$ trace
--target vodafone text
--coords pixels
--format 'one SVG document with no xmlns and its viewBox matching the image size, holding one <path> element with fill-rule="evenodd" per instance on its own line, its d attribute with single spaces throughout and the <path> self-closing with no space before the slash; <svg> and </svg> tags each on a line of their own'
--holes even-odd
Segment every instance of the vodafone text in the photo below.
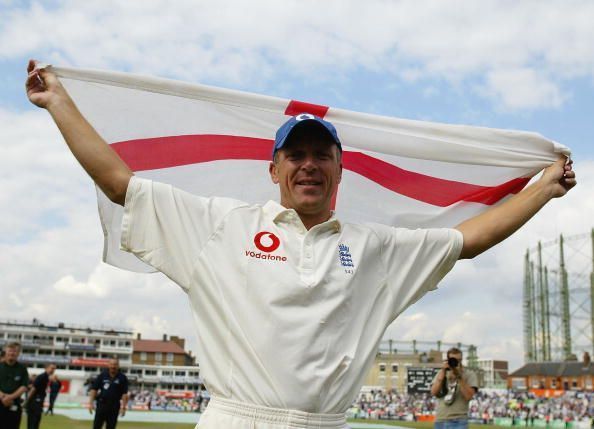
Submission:
<svg viewBox="0 0 594 429">
<path fill-rule="evenodd" d="M 284 256 L 275 255 L 258 252 L 250 251 L 246 250 L 245 253 L 246 257 L 249 257 L 257 259 L 268 260 L 286 262 L 287 258 Z"/>
</svg>

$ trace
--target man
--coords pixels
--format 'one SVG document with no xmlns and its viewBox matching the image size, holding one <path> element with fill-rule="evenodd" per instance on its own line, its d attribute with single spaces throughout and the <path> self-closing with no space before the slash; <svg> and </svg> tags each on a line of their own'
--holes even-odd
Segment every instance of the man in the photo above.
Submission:
<svg viewBox="0 0 594 429">
<path fill-rule="evenodd" d="M 50 382 L 49 403 L 48 408 L 46 411 L 46 415 L 51 413 L 53 416 L 53 408 L 58 395 L 61 389 L 62 383 L 58 378 L 56 374 L 51 377 Z"/>
<path fill-rule="evenodd" d="M 437 397 L 437 405 L 436 412 L 435 429 L 468 429 L 468 405 L 473 396 L 478 390 L 478 381 L 476 375 L 473 371 L 465 370 L 462 363 L 462 352 L 457 348 L 450 348 L 446 354 L 447 359 L 444 362 L 442 367 L 434 378 L 431 388 L 432 395 Z"/>
<path fill-rule="evenodd" d="M 38 429 L 40 424 L 46 392 L 50 378 L 54 373 L 56 369 L 56 365 L 52 363 L 45 364 L 45 371 L 35 377 L 32 387 L 28 394 L 27 399 L 25 402 L 25 407 L 27 411 L 27 429 Z"/>
<path fill-rule="evenodd" d="M 16 342 L 10 342 L 5 347 L 5 359 L 0 365 L 0 427 L 3 429 L 18 429 L 20 425 L 21 415 L 22 415 L 21 396 L 26 392 L 29 381 L 29 379 L 26 367 L 17 361 L 21 350 L 20 343 Z"/>
<path fill-rule="evenodd" d="M 102 429 L 104 422 L 106 425 L 106 429 L 115 429 L 117 423 L 118 415 L 124 416 L 126 411 L 128 396 L 128 379 L 119 369 L 119 362 L 117 358 L 114 358 L 109 361 L 107 370 L 100 373 L 93 383 L 89 393 L 89 412 L 92 414 L 95 409 L 95 415 L 93 429 Z"/>
<path fill-rule="evenodd" d="M 26 87 L 30 102 L 49 111 L 75 157 L 109 199 L 124 206 L 122 247 L 165 274 L 187 292 L 198 329 L 198 359 L 212 400 L 200 420 L 200 428 L 236 428 L 277 429 L 292 427 L 346 428 L 344 414 L 359 390 L 385 329 L 398 315 L 436 285 L 459 258 L 471 258 L 509 236 L 552 198 L 564 195 L 576 182 L 570 163 L 560 160 L 547 169 L 538 183 L 500 205 L 452 229 L 409 230 L 373 224 L 361 225 L 342 223 L 331 210 L 331 198 L 342 178 L 341 143 L 332 124 L 308 113 L 289 119 L 277 132 L 269 172 L 272 182 L 280 186 L 280 203 L 271 201 L 261 206 L 223 198 L 200 198 L 169 186 L 135 177 L 129 168 L 85 120 L 53 73 L 36 67 L 31 60 Z"/>
</svg>

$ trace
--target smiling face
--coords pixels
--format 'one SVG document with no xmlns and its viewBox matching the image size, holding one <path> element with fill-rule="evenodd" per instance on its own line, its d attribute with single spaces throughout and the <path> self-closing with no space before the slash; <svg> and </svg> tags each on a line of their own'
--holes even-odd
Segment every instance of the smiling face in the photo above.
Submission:
<svg viewBox="0 0 594 429">
<path fill-rule="evenodd" d="M 280 186 L 281 203 L 284 207 L 294 209 L 306 223 L 304 218 L 315 219 L 314 224 L 323 222 L 330 217 L 332 196 L 341 180 L 342 166 L 340 153 L 335 143 L 324 130 L 315 126 L 305 126 L 294 130 L 289 139 L 277 153 L 274 160 L 269 169 L 272 181 Z"/>
</svg>

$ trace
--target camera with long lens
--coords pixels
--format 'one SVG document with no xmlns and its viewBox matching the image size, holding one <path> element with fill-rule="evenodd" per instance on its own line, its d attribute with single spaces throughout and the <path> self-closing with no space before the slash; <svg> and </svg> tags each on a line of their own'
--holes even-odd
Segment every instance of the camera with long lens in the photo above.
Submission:
<svg viewBox="0 0 594 429">
<path fill-rule="evenodd" d="M 446 370 L 452 369 L 458 367 L 460 362 L 459 361 L 457 358 L 453 357 L 448 357 L 447 363 L 448 361 L 448 367 Z"/>
</svg>

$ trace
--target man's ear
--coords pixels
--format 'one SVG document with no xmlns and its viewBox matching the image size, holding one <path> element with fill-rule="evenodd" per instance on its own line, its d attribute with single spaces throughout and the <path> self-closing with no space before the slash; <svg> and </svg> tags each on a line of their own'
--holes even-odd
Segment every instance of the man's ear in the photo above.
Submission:
<svg viewBox="0 0 594 429">
<path fill-rule="evenodd" d="M 338 184 L 339 183 L 340 185 L 342 178 L 343 166 L 342 161 L 339 165 Z"/>
<path fill-rule="evenodd" d="M 273 162 L 270 162 L 269 167 L 269 172 L 271 179 L 274 184 L 278 184 L 279 182 L 278 173 L 278 169 L 277 165 Z"/>
</svg>

